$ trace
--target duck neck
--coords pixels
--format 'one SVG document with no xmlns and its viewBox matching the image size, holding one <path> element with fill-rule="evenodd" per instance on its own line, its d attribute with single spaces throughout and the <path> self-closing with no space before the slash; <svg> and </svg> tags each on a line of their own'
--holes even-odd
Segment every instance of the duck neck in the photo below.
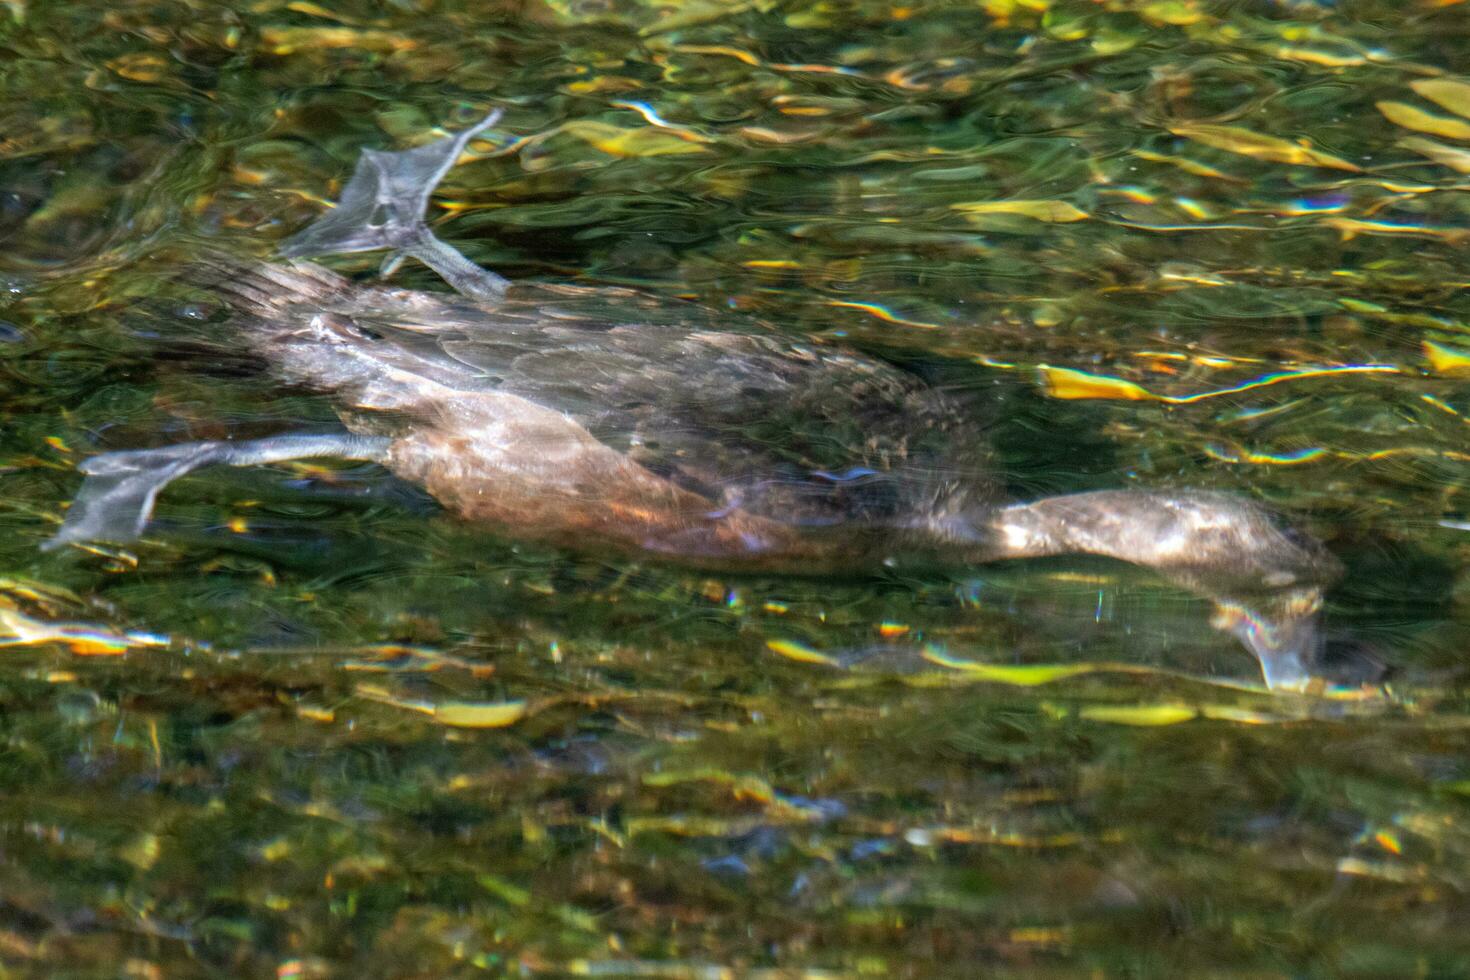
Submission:
<svg viewBox="0 0 1470 980">
<path fill-rule="evenodd" d="M 1046 498 L 1030 503 L 975 510 L 937 517 L 925 523 L 922 533 L 939 558 L 947 563 L 975 565 L 1010 559 L 1040 558 L 1072 553 L 1098 553 L 1118 557 L 1118 540 L 1106 540 L 1096 526 L 1099 500 L 1091 493 L 1071 496 Z"/>
</svg>

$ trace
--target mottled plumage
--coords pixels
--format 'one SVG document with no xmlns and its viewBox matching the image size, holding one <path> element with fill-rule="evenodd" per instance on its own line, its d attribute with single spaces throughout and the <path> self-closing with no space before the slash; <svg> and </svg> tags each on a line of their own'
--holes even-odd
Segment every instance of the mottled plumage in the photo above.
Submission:
<svg viewBox="0 0 1470 980">
<path fill-rule="evenodd" d="M 392 431 L 392 413 L 420 413 L 427 384 L 457 392 L 509 396 L 564 414 L 600 442 L 721 509 L 731 508 L 800 526 L 909 524 L 919 514 L 953 513 L 996 502 L 984 436 L 976 419 L 913 374 L 829 343 L 792 340 L 758 324 L 626 289 L 516 284 L 493 306 L 450 295 L 358 286 L 312 263 L 246 265 L 219 260 L 200 268 L 198 276 L 237 305 L 243 339 L 293 381 L 339 394 L 344 418 L 358 431 Z"/>
</svg>

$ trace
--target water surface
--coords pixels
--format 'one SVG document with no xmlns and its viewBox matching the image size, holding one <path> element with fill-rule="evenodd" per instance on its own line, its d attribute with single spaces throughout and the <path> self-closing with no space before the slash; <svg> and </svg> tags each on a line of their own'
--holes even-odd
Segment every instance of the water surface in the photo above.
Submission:
<svg viewBox="0 0 1470 980">
<path fill-rule="evenodd" d="M 6 2 L 0 7 L 0 628 L 9 635 L 0 672 L 0 960 L 24 975 L 463 976 L 511 972 L 676 977 L 743 975 L 1462 975 L 1467 948 L 1470 758 L 1465 668 L 1470 451 L 1470 80 L 1466 14 L 1459 3 L 1124 0 L 544 2 Z M 1133 569 L 1081 559 L 849 582 L 725 578 L 527 548 L 462 526 L 377 468 L 322 463 L 204 472 L 171 487 L 145 543 L 43 556 L 87 455 L 106 450 L 336 426 L 328 399 L 280 386 L 230 340 L 217 305 L 172 285 L 159 255 L 200 242 L 259 252 L 322 212 L 363 146 L 409 146 L 497 106 L 507 118 L 438 195 L 437 232 L 510 277 L 625 285 L 762 317 L 795 334 L 838 338 L 924 371 L 984 411 L 1017 496 L 1114 486 L 1225 488 L 1271 502 L 1325 539 L 1350 569 L 1327 609 L 1336 681 L 1301 699 L 1265 693 L 1244 650 L 1209 627 L 1207 605 Z M 425 269 L 403 268 L 398 282 L 442 289 Z M 373 256 L 337 266 L 370 275 Z"/>
</svg>

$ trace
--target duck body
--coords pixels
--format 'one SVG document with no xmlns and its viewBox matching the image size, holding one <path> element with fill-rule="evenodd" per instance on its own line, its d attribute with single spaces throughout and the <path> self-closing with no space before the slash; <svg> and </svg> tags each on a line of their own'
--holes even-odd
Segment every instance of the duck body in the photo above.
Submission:
<svg viewBox="0 0 1470 980">
<path fill-rule="evenodd" d="M 374 460 L 424 487 L 450 511 L 502 535 L 575 549 L 655 557 L 707 569 L 808 574 L 859 573 L 897 564 L 964 566 L 988 561 L 1081 552 L 1143 564 L 1216 603 L 1216 623 L 1241 639 L 1259 658 L 1269 685 L 1298 688 L 1310 678 L 1322 592 L 1339 571 L 1325 548 L 1247 498 L 1199 491 L 1102 490 L 1018 503 L 1001 499 L 982 425 L 967 408 L 898 366 L 819 340 L 789 338 L 765 326 L 630 289 L 508 283 L 438 240 L 421 221 L 428 193 L 474 135 L 495 121 L 494 114 L 477 127 L 401 154 L 365 150 L 337 208 L 282 245 L 283 262 L 200 255 L 184 275 L 224 298 L 235 311 L 229 328 L 285 380 L 331 394 L 350 436 L 286 435 L 248 443 L 207 443 L 101 454 L 81 466 L 88 477 L 52 546 L 94 539 L 124 539 L 141 535 L 159 491 L 172 479 L 208 463 L 243 465 L 324 454 Z M 458 295 L 361 285 L 297 256 L 372 249 L 419 258 L 441 273 Z"/>
<path fill-rule="evenodd" d="M 454 295 L 361 286 L 310 262 L 243 264 L 218 260 L 202 277 L 238 311 L 232 327 L 287 380 L 335 394 L 344 423 L 356 433 L 390 438 L 385 463 L 397 474 L 422 485 L 456 514 L 518 538 L 675 558 L 691 564 L 737 570 L 855 572 L 885 561 L 943 561 L 967 515 L 992 511 L 999 500 L 982 426 L 942 393 L 900 368 L 828 343 L 791 340 L 759 325 L 627 289 L 513 284 L 494 304 Z"/>
</svg>

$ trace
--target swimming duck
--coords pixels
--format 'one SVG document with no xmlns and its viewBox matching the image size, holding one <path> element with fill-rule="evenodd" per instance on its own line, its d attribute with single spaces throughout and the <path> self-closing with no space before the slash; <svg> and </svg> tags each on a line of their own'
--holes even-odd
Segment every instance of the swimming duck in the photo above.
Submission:
<svg viewBox="0 0 1470 980">
<path fill-rule="evenodd" d="M 90 540 L 126 541 L 139 537 L 165 484 L 204 465 L 248 465 L 322 456 L 374 461 L 423 486 L 450 511 L 503 535 L 570 548 L 655 557 L 720 571 L 847 575 L 899 564 L 966 566 L 1003 559 L 1086 553 L 1143 565 L 1215 603 L 1214 624 L 1236 635 L 1259 659 L 1268 686 L 1296 690 L 1311 681 L 1323 589 L 1338 575 L 1338 564 L 1323 547 L 1250 499 L 1214 492 L 1109 489 L 1008 504 L 994 481 L 982 427 L 951 398 L 898 366 L 831 343 L 786 337 L 768 328 L 634 290 L 507 281 L 471 262 L 431 232 L 423 219 L 430 193 L 473 138 L 497 122 L 497 111 L 475 125 L 427 145 L 400 152 L 364 150 L 337 206 L 281 245 L 274 263 L 206 255 L 193 273 L 234 308 L 233 329 L 285 379 L 333 394 L 348 432 L 206 442 L 101 454 L 81 464 L 85 482 L 48 548 Z M 311 255 L 387 249 L 386 270 L 413 256 L 437 271 L 457 292 L 445 294 L 358 284 L 304 258 Z"/>
</svg>

